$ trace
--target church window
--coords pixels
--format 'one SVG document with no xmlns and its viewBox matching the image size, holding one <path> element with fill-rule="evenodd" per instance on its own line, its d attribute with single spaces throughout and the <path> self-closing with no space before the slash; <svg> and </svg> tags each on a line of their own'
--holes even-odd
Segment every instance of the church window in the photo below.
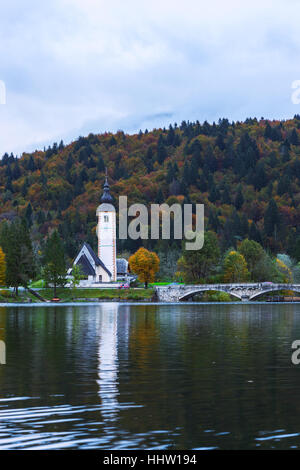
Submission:
<svg viewBox="0 0 300 470">
<path fill-rule="evenodd" d="M 104 215 L 104 222 L 108 222 L 109 220 L 109 219 L 108 215 Z"/>
</svg>

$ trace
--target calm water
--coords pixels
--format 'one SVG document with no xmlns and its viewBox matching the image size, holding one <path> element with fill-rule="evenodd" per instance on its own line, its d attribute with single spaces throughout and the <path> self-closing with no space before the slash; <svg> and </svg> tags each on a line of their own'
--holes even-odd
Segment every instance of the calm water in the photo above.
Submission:
<svg viewBox="0 0 300 470">
<path fill-rule="evenodd" d="M 102 449 L 193 449 L 206 448 L 239 449 L 300 448 L 300 367 L 291 364 L 291 342 L 300 338 L 300 304 L 230 304 L 134 305 L 107 303 L 98 305 L 41 307 L 0 307 L 0 339 L 5 341 L 7 349 L 7 365 L 0 365 L 0 449 L 57 449 L 61 448 Z"/>
</svg>

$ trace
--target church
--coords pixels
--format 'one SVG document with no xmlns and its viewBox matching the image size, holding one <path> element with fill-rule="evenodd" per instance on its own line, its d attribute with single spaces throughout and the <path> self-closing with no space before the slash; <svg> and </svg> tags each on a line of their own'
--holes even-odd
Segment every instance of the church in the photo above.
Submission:
<svg viewBox="0 0 300 470">
<path fill-rule="evenodd" d="M 82 278 L 78 287 L 95 287 L 102 283 L 113 283 L 122 280 L 128 281 L 128 263 L 126 259 L 120 258 L 116 258 L 116 212 L 110 190 L 106 173 L 101 203 L 96 210 L 97 224 L 96 232 L 98 240 L 98 251 L 97 255 L 88 243 L 84 243 L 73 263 L 81 268 Z M 72 269 L 71 267 L 67 273 L 71 276 Z"/>
</svg>

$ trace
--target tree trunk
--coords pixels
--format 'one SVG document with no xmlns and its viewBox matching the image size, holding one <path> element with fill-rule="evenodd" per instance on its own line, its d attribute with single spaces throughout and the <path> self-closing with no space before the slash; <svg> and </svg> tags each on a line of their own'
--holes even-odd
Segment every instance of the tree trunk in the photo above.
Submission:
<svg viewBox="0 0 300 470">
<path fill-rule="evenodd" d="M 16 296 L 18 296 L 18 286 L 16 286 L 15 289 Z"/>
<path fill-rule="evenodd" d="M 54 298 L 56 298 L 56 284 L 54 284 Z"/>
<path fill-rule="evenodd" d="M 148 287 L 148 281 L 145 281 L 145 289 L 149 288 Z"/>
</svg>

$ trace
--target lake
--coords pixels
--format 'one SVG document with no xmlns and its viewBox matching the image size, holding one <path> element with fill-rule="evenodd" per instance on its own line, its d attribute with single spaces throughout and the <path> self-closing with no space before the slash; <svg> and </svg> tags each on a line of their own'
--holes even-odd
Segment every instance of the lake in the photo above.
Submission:
<svg viewBox="0 0 300 470">
<path fill-rule="evenodd" d="M 191 304 L 124 304 L 112 303 L 60 306 L 12 306 L 0 308 L 0 339 L 6 344 L 6 365 L 0 365 L 0 449 L 279 449 L 300 448 L 300 366 L 291 364 L 292 341 L 300 338 L 300 304 L 241 303 L 223 304 Z"/>
</svg>

